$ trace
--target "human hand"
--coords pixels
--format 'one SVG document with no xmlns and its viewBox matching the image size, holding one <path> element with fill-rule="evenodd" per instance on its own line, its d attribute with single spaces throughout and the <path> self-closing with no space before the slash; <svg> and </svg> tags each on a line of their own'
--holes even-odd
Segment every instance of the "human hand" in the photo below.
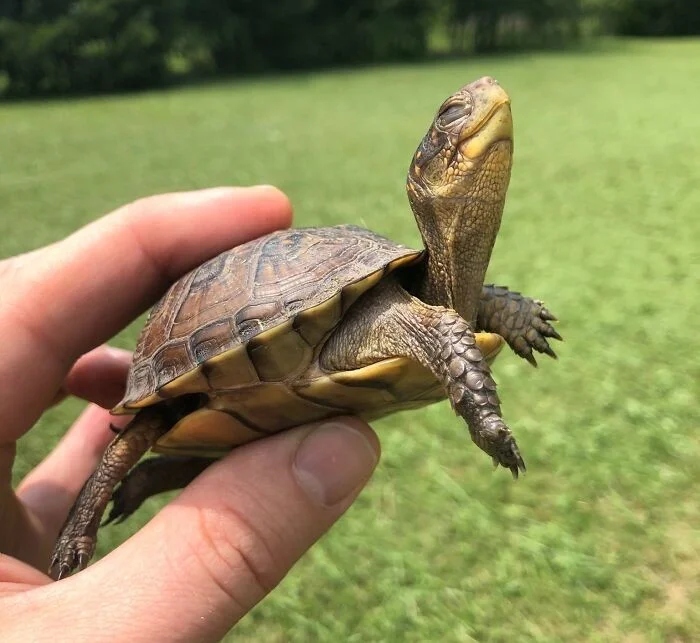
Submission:
<svg viewBox="0 0 700 643">
<path fill-rule="evenodd" d="M 76 496 L 113 435 L 108 424 L 125 421 L 104 411 L 121 399 L 130 355 L 101 345 L 143 311 L 179 276 L 222 250 L 289 224 L 292 214 L 286 197 L 272 187 L 225 188 L 147 198 L 125 207 L 51 246 L 0 262 L 0 336 L 4 342 L 0 360 L 0 572 L 0 637 L 4 641 L 43 640 L 63 631 L 72 641 L 100 640 L 217 641 L 284 577 L 293 564 L 347 509 L 370 476 L 380 452 L 376 436 L 364 423 L 351 418 L 301 427 L 240 448 L 211 466 L 137 534 L 85 571 L 54 584 L 46 574 L 52 546 Z M 46 409 L 69 393 L 92 402 L 47 458 L 13 490 L 10 476 L 18 438 L 27 432 Z"/>
</svg>

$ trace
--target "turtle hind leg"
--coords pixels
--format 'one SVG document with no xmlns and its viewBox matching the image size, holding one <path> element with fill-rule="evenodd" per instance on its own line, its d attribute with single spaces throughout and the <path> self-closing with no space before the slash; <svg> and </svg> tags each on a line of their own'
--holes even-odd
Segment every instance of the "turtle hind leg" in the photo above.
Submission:
<svg viewBox="0 0 700 643">
<path fill-rule="evenodd" d="M 453 310 L 426 304 L 408 293 L 393 279 L 387 279 L 371 290 L 355 303 L 323 348 L 320 357 L 320 365 L 325 369 L 339 371 L 363 367 L 391 357 L 407 357 L 415 360 L 430 371 L 443 385 L 455 411 L 466 421 L 473 441 L 498 464 L 510 470 L 514 477 L 526 469 L 515 440 L 501 416 L 500 403 L 488 364 L 478 346 L 477 338 L 467 322 Z"/>
<path fill-rule="evenodd" d="M 166 432 L 174 425 L 172 413 L 165 412 L 161 404 L 141 411 L 113 440 L 107 448 L 95 472 L 90 476 L 81 490 L 55 543 L 48 574 L 57 579 L 63 578 L 76 569 L 84 569 L 94 553 L 100 521 L 116 485 L 148 449 Z"/>
<path fill-rule="evenodd" d="M 146 459 L 135 466 L 126 476 L 112 494 L 112 507 L 108 517 L 102 524 L 121 523 L 138 509 L 145 500 L 152 496 L 185 487 L 210 465 L 214 460 L 210 458 L 168 455 Z"/>
<path fill-rule="evenodd" d="M 515 353 L 529 362 L 534 366 L 538 366 L 533 351 L 543 353 L 555 359 L 556 355 L 547 339 L 563 340 L 551 323 L 558 320 L 541 302 L 504 287 L 486 285 L 483 289 L 478 309 L 477 320 L 477 329 L 499 334 L 505 339 Z"/>
</svg>

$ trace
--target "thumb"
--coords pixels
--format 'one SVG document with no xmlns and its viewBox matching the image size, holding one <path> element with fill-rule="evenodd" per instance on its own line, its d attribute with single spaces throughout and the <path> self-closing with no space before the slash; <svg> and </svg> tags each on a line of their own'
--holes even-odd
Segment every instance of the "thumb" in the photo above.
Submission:
<svg viewBox="0 0 700 643">
<path fill-rule="evenodd" d="M 218 641 L 246 613 L 280 582 L 296 561 L 345 512 L 371 475 L 379 456 L 379 444 L 375 434 L 361 421 L 348 418 L 302 427 L 244 446 L 210 467 L 136 535 L 104 559 L 76 576 L 52 585 L 50 590 L 75 592 L 72 600 L 63 601 L 59 620 L 70 618 L 71 640 L 94 639 L 95 631 L 75 632 L 77 628 L 106 628 L 113 640 Z M 100 614 L 96 620 L 67 615 L 71 605 L 82 614 Z"/>
</svg>

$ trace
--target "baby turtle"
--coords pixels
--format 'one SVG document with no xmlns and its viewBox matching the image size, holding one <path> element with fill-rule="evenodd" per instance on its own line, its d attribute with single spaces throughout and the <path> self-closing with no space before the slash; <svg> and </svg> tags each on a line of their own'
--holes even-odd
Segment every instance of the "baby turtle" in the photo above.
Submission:
<svg viewBox="0 0 700 643">
<path fill-rule="evenodd" d="M 178 280 L 153 309 L 134 353 L 125 396 L 113 411 L 135 417 L 112 441 L 95 473 L 86 482 L 56 543 L 50 570 L 57 579 L 86 566 L 93 554 L 100 520 L 111 497 L 115 503 L 107 522 L 124 519 L 152 494 L 182 487 L 213 461 L 237 446 L 300 424 L 351 413 L 369 419 L 447 399 L 468 425 L 473 442 L 516 477 L 525 467 L 514 438 L 503 420 L 489 365 L 506 341 L 516 353 L 534 363 L 533 350 L 554 356 L 546 338 L 561 339 L 550 323 L 554 318 L 542 303 L 501 287 L 484 285 L 484 277 L 501 220 L 512 165 L 513 129 L 509 97 L 494 79 L 484 77 L 460 89 L 444 102 L 412 159 L 407 180 L 408 197 L 426 248 L 415 250 L 353 225 L 278 231 L 222 253 Z M 164 455 L 136 463 L 149 448 Z"/>
</svg>

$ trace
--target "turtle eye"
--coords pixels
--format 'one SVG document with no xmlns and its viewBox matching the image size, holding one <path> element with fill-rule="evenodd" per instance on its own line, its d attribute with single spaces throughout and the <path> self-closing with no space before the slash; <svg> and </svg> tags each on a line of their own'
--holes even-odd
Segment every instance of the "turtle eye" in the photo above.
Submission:
<svg viewBox="0 0 700 643">
<path fill-rule="evenodd" d="M 446 126 L 450 125 L 459 119 L 463 118 L 468 114 L 468 110 L 464 103 L 453 103 L 446 106 L 440 113 L 438 118 L 441 125 Z"/>
</svg>

